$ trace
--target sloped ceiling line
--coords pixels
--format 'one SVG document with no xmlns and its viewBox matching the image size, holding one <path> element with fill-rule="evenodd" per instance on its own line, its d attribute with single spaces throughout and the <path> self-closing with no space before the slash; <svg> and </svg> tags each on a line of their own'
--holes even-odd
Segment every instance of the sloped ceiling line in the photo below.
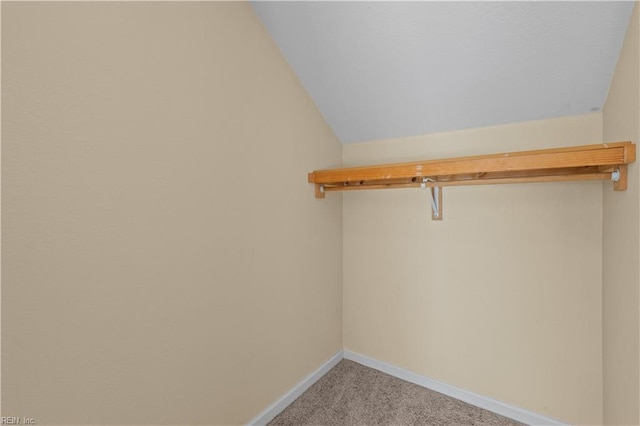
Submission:
<svg viewBox="0 0 640 426">
<path fill-rule="evenodd" d="M 629 2 L 253 2 L 253 7 L 296 74 L 340 140 L 345 143 L 401 137 L 593 112 L 603 107 L 634 4 Z"/>
</svg>

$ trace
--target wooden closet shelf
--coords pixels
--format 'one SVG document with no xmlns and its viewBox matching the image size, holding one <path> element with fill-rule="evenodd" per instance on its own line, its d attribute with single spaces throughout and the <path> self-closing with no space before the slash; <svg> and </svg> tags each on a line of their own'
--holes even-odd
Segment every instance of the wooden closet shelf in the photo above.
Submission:
<svg viewBox="0 0 640 426">
<path fill-rule="evenodd" d="M 444 159 L 324 170 L 317 170 L 308 174 L 308 181 L 316 186 L 316 197 L 323 198 L 326 192 L 373 189 L 422 187 L 428 188 L 450 186 L 513 183 L 594 180 L 614 180 L 614 191 L 627 190 L 627 165 L 635 161 L 635 145 L 629 141 L 572 147 Z"/>
</svg>

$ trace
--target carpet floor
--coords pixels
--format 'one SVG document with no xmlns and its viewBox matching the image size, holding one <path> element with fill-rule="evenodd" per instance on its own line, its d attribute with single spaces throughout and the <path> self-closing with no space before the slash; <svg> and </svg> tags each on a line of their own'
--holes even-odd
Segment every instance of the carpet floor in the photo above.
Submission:
<svg viewBox="0 0 640 426">
<path fill-rule="evenodd" d="M 520 425 L 520 423 L 439 393 L 408 382 L 348 360 L 343 360 L 338 364 L 270 422 L 271 426 L 298 425 L 500 425 Z"/>
</svg>

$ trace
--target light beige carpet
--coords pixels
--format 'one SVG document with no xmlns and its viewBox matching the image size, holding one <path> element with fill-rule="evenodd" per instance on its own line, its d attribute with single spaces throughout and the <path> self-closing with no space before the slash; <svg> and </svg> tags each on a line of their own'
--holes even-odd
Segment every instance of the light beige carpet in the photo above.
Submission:
<svg viewBox="0 0 640 426">
<path fill-rule="evenodd" d="M 273 425 L 449 425 L 520 425 L 520 423 L 436 392 L 391 376 L 348 360 L 343 360 L 338 364 L 268 424 Z"/>
</svg>

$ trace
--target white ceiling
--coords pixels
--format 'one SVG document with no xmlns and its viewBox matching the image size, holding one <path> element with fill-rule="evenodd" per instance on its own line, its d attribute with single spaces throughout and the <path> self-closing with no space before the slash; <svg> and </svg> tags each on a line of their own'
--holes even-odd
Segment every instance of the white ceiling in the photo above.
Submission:
<svg viewBox="0 0 640 426">
<path fill-rule="evenodd" d="M 253 7 L 308 92 L 342 143 L 398 137 L 593 112 L 603 107 L 634 4 L 630 2 L 254 2 Z"/>
</svg>

